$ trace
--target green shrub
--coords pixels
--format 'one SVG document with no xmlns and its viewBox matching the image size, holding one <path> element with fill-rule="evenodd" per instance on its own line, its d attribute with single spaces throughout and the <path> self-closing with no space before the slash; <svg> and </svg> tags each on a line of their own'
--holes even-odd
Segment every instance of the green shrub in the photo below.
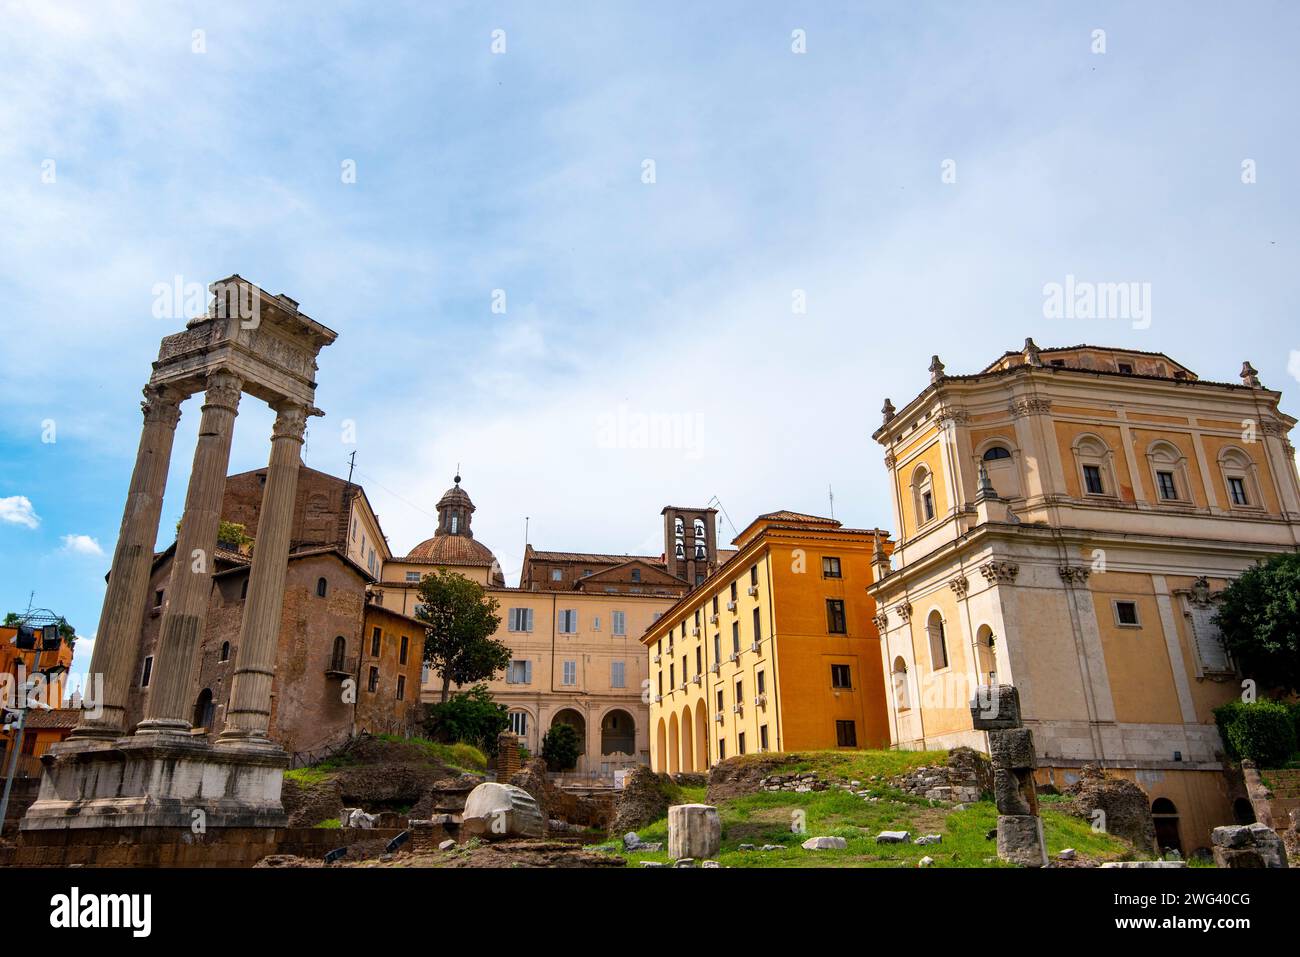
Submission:
<svg viewBox="0 0 1300 957">
<path fill-rule="evenodd" d="M 1249 759 L 1263 767 L 1276 766 L 1284 763 L 1297 748 L 1297 735 L 1294 709 L 1280 702 L 1268 700 L 1262 700 L 1251 703 L 1236 701 L 1230 702 L 1214 710 L 1214 715 L 1229 756 L 1235 760 Z"/>
<path fill-rule="evenodd" d="M 426 706 L 424 724 L 426 733 L 431 740 L 447 743 L 464 743 L 472 745 L 487 755 L 495 755 L 497 750 L 497 736 L 509 726 L 508 708 L 493 701 L 486 685 L 479 684 L 466 691 L 451 695 L 447 701 Z"/>
<path fill-rule="evenodd" d="M 580 753 L 579 736 L 577 731 L 572 725 L 556 722 L 543 738 L 541 755 L 550 770 L 556 772 L 570 770 L 575 766 Z"/>
</svg>

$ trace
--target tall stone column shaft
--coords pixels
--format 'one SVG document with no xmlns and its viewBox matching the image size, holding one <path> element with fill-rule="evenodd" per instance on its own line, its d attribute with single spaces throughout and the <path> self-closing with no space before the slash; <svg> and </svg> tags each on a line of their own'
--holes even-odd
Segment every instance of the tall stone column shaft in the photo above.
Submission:
<svg viewBox="0 0 1300 957">
<path fill-rule="evenodd" d="M 268 736 L 274 666 L 281 621 L 282 603 L 303 437 L 308 411 L 304 406 L 287 402 L 275 406 L 277 417 L 272 435 L 272 445 L 237 653 L 226 723 L 218 742 L 219 746 L 274 747 Z"/>
<path fill-rule="evenodd" d="M 142 623 L 147 606 L 149 581 L 175 433 L 183 395 L 175 390 L 146 385 L 142 407 L 144 423 L 95 640 L 89 674 L 102 676 L 102 688 L 96 701 L 91 700 L 88 687 L 85 703 L 96 706 L 85 711 L 72 737 L 109 740 L 120 736 L 125 730 L 125 705 L 137 658 Z"/>
<path fill-rule="evenodd" d="M 219 371 L 209 375 L 192 470 L 169 583 L 167 605 L 162 618 L 149 699 L 144 718 L 136 734 L 175 732 L 189 734 L 189 686 L 196 651 L 206 622 L 220 519 L 235 420 L 243 381 L 230 371 Z"/>
</svg>

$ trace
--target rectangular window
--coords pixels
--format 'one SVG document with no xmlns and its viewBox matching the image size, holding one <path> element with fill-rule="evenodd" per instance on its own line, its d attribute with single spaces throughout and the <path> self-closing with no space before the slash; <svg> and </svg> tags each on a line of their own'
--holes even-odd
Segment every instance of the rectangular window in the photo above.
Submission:
<svg viewBox="0 0 1300 957">
<path fill-rule="evenodd" d="M 697 645 L 695 649 L 695 673 L 698 674 L 702 672 L 702 647 Z"/>
<path fill-rule="evenodd" d="M 558 568 L 551 570 L 551 580 L 557 582 L 562 581 L 562 570 Z"/>
<path fill-rule="evenodd" d="M 847 634 L 844 600 L 840 599 L 827 599 L 826 603 L 828 632 L 832 634 Z"/>
<path fill-rule="evenodd" d="M 409 641 L 408 636 L 403 635 L 400 639 L 399 664 L 406 664 L 408 655 Z"/>
<path fill-rule="evenodd" d="M 369 667 L 368 682 L 368 690 L 371 694 L 377 691 L 379 676 L 379 668 L 375 666 Z"/>
<path fill-rule="evenodd" d="M 616 636 L 626 636 L 626 612 L 617 610 L 612 612 L 611 616 L 612 626 L 612 633 Z"/>
<path fill-rule="evenodd" d="M 1085 482 L 1085 489 L 1088 494 L 1100 495 L 1105 493 L 1100 467 L 1095 465 L 1084 465 L 1083 470 Z"/>
<path fill-rule="evenodd" d="M 1133 368 L 1131 364 L 1125 363 L 1118 363 L 1118 371 L 1123 374 L 1132 374 Z"/>
<path fill-rule="evenodd" d="M 576 609 L 561 609 L 558 614 L 558 631 L 562 634 L 576 634 L 578 626 L 578 614 Z"/>
<path fill-rule="evenodd" d="M 562 683 L 566 686 L 572 686 L 576 685 L 576 661 L 572 660 L 567 660 L 563 662 L 563 676 Z"/>
<path fill-rule="evenodd" d="M 751 586 L 758 586 L 758 569 L 756 564 L 751 566 L 750 571 L 750 582 Z"/>
<path fill-rule="evenodd" d="M 593 616 L 592 621 L 591 627 L 593 631 L 600 631 L 601 627 L 601 621 L 599 616 Z"/>
<path fill-rule="evenodd" d="M 832 687 L 836 689 L 849 689 L 852 687 L 851 676 L 851 670 L 849 664 L 831 664 L 831 671 Z"/>
<path fill-rule="evenodd" d="M 611 687 L 621 689 L 626 687 L 625 678 L 625 663 L 622 661 L 611 661 Z"/>
<path fill-rule="evenodd" d="M 756 688 L 758 694 L 763 694 L 766 692 L 765 683 L 765 671 L 759 670 L 756 674 Z"/>
<path fill-rule="evenodd" d="M 721 713 L 724 709 L 724 690 L 720 687 L 716 693 L 717 710 Z"/>
<path fill-rule="evenodd" d="M 1231 477 L 1227 480 L 1232 504 L 1242 506 L 1248 505 L 1249 503 L 1244 480 L 1238 477 Z"/>
<path fill-rule="evenodd" d="M 745 732 L 739 732 L 737 736 L 737 754 L 742 755 L 746 754 L 745 737 Z"/>
<path fill-rule="evenodd" d="M 675 674 L 675 664 L 670 663 L 669 668 L 669 675 L 670 679 L 669 683 L 670 691 L 676 687 Z"/>
<path fill-rule="evenodd" d="M 740 649 L 740 645 L 739 626 L 738 622 L 732 622 L 732 643 L 733 653 L 739 653 Z"/>
<path fill-rule="evenodd" d="M 840 747 L 857 747 L 856 730 L 856 723 L 852 720 L 837 720 L 836 725 L 837 745 Z"/>
<path fill-rule="evenodd" d="M 713 640 L 714 659 L 716 663 L 721 661 L 721 653 L 720 634 L 715 634 Z"/>
<path fill-rule="evenodd" d="M 509 714 L 510 726 L 511 731 L 522 738 L 527 735 L 527 712 L 516 711 Z"/>
<path fill-rule="evenodd" d="M 928 522 L 934 518 L 934 510 L 933 497 L 931 491 L 925 491 L 922 496 L 922 500 L 924 520 Z"/>
<path fill-rule="evenodd" d="M 372 632 L 371 653 L 371 657 L 378 657 L 381 652 L 381 645 L 382 631 L 380 627 L 374 627 Z"/>
<path fill-rule="evenodd" d="M 718 748 L 719 760 L 725 760 L 726 756 L 726 746 L 725 739 L 720 738 L 718 742 Z"/>
<path fill-rule="evenodd" d="M 841 560 L 837 557 L 823 557 L 823 574 L 824 578 L 833 578 L 837 579 L 842 577 L 841 566 Z"/>
<path fill-rule="evenodd" d="M 757 643 L 761 641 L 762 637 L 761 620 L 760 609 L 756 607 L 753 610 L 752 616 L 753 630 L 753 642 Z"/>
<path fill-rule="evenodd" d="M 155 609 L 162 607 L 164 595 L 164 590 L 160 589 L 155 591 L 154 604 Z"/>
<path fill-rule="evenodd" d="M 405 573 L 405 580 L 409 583 L 419 583 L 421 579 L 418 571 L 409 571 Z"/>
<path fill-rule="evenodd" d="M 1118 625 L 1131 627 L 1140 625 L 1137 607 L 1135 601 L 1116 601 L 1114 604 L 1116 620 Z"/>
<path fill-rule="evenodd" d="M 764 751 L 768 750 L 769 746 L 768 728 L 766 724 L 759 727 L 760 741 L 760 749 Z"/>
<path fill-rule="evenodd" d="M 737 680 L 735 683 L 735 700 L 737 704 L 743 704 L 744 698 L 744 685 L 743 678 Z"/>
<path fill-rule="evenodd" d="M 404 700 L 405 692 L 405 676 L 400 674 L 397 678 L 397 685 L 396 696 L 397 700 Z"/>
<path fill-rule="evenodd" d="M 712 599 L 712 614 L 717 615 L 719 611 L 719 599 L 716 594 Z"/>
<path fill-rule="evenodd" d="M 1160 496 L 1162 500 L 1178 500 L 1178 495 L 1173 472 L 1160 471 L 1156 473 L 1159 491 Z"/>
<path fill-rule="evenodd" d="M 531 632 L 533 628 L 533 608 L 510 608 L 508 615 L 508 630 L 514 632 Z"/>
<path fill-rule="evenodd" d="M 732 582 L 730 586 L 730 600 L 734 603 L 737 599 L 737 591 L 738 591 L 736 582 Z"/>
<path fill-rule="evenodd" d="M 150 683 L 153 664 L 153 656 L 145 656 L 140 685 L 143 688 L 148 687 Z"/>
<path fill-rule="evenodd" d="M 507 669 L 506 679 L 508 684 L 531 684 L 531 661 L 525 660 L 517 659 L 511 661 Z"/>
<path fill-rule="evenodd" d="M 657 693 L 661 698 L 663 693 L 662 669 L 657 674 Z"/>
</svg>

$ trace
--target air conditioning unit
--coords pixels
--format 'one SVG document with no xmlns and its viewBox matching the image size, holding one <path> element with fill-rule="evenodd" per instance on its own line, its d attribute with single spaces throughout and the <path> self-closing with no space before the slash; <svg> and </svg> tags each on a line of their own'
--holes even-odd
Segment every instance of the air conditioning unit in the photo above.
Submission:
<svg viewBox="0 0 1300 957">
<path fill-rule="evenodd" d="M 658 664 L 661 659 L 661 655 L 656 653 L 653 657 L 653 663 Z"/>
<path fill-rule="evenodd" d="M 719 619 L 718 613 L 712 613 L 709 618 L 709 622 L 712 624 L 717 624 Z"/>
<path fill-rule="evenodd" d="M 692 637 L 698 637 L 700 633 L 700 628 L 697 626 L 693 626 L 691 633 Z"/>
<path fill-rule="evenodd" d="M 688 682 L 684 680 L 680 685 L 678 690 L 686 691 L 688 687 Z"/>
<path fill-rule="evenodd" d="M 693 683 L 697 685 L 702 685 L 702 676 L 699 674 L 695 674 L 692 679 Z"/>
<path fill-rule="evenodd" d="M 733 600 L 729 600 L 726 606 L 728 611 L 736 611 L 736 602 Z"/>
<path fill-rule="evenodd" d="M 728 660 L 733 663 L 739 660 L 739 652 L 734 652 L 729 656 Z"/>
<path fill-rule="evenodd" d="M 716 723 L 720 724 L 724 724 L 724 715 L 720 712 L 715 715 L 715 719 Z"/>
<path fill-rule="evenodd" d="M 755 707 L 765 708 L 767 704 L 767 697 L 766 693 L 760 693 L 755 697 L 754 701 Z"/>
<path fill-rule="evenodd" d="M 761 646 L 761 642 L 756 641 L 751 644 L 750 649 L 752 652 L 759 653 Z"/>
<path fill-rule="evenodd" d="M 660 703 L 663 699 L 663 694 L 656 694 L 654 698 L 655 703 Z"/>
<path fill-rule="evenodd" d="M 719 662 L 714 662 L 710 668 L 710 672 L 714 674 L 719 673 L 720 667 Z"/>
<path fill-rule="evenodd" d="M 758 585 L 751 585 L 747 590 L 747 594 L 752 597 L 757 596 L 758 592 Z"/>
<path fill-rule="evenodd" d="M 743 703 L 737 702 L 733 707 L 732 712 L 738 715 L 743 715 Z"/>
</svg>

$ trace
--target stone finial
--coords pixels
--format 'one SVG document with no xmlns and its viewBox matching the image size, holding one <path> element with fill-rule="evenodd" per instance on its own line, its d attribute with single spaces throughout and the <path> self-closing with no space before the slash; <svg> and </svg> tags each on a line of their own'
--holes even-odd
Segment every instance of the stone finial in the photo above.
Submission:
<svg viewBox="0 0 1300 957">
<path fill-rule="evenodd" d="M 992 498 L 994 499 L 999 498 L 998 494 L 991 481 L 985 463 L 981 460 L 978 467 L 978 477 L 976 495 L 976 501 L 983 501 Z"/>
<path fill-rule="evenodd" d="M 1026 338 L 1023 350 L 1024 359 L 1027 364 L 1031 366 L 1041 367 L 1043 365 L 1039 348 L 1034 342 L 1032 338 Z"/>
<path fill-rule="evenodd" d="M 889 557 L 883 547 L 883 541 L 879 529 L 873 530 L 873 547 L 872 564 L 878 569 L 877 580 L 886 576 L 890 570 L 890 562 Z"/>
<path fill-rule="evenodd" d="M 1258 370 L 1254 368 L 1249 361 L 1244 361 L 1242 367 L 1240 375 L 1243 385 L 1253 388 L 1263 388 L 1258 376 Z"/>
<path fill-rule="evenodd" d="M 939 381 L 944 377 L 945 371 L 945 367 L 937 355 L 933 355 L 931 363 L 928 370 L 931 378 L 931 382 L 935 383 Z"/>
<path fill-rule="evenodd" d="M 883 423 L 887 424 L 896 416 L 896 410 L 890 399 L 886 396 L 882 409 Z"/>
</svg>

